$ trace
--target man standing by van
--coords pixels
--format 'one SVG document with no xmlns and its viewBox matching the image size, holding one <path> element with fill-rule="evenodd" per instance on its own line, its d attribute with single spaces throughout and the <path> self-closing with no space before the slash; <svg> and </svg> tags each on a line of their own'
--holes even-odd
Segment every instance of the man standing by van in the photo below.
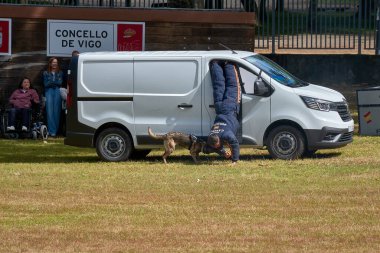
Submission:
<svg viewBox="0 0 380 253">
<path fill-rule="evenodd" d="M 239 159 L 239 155 L 240 151 L 238 139 L 235 137 L 239 128 L 239 123 L 237 116 L 240 110 L 241 90 L 237 66 L 229 62 L 223 62 L 213 61 L 211 64 L 210 69 L 213 87 L 213 91 L 215 110 L 217 115 L 207 140 L 207 144 L 204 149 L 203 152 L 207 154 L 210 153 L 215 152 L 229 159 L 231 158 L 234 165 Z M 225 150 L 223 145 L 225 142 L 231 151 Z"/>
</svg>

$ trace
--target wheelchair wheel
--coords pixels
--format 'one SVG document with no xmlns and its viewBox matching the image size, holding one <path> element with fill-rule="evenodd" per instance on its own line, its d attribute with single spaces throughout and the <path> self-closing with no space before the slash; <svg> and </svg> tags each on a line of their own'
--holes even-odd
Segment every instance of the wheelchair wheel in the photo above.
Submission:
<svg viewBox="0 0 380 253">
<path fill-rule="evenodd" d="M 40 131 L 41 137 L 43 140 L 47 140 L 48 138 L 48 131 L 46 125 L 42 125 L 40 128 Z"/>
<path fill-rule="evenodd" d="M 37 131 L 33 130 L 32 133 L 32 139 L 35 140 L 36 140 L 38 136 Z"/>
</svg>

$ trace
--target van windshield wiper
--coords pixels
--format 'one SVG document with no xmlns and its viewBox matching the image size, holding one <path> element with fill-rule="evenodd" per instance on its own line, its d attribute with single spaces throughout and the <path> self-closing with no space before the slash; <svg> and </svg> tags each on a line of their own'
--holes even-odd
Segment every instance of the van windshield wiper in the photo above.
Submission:
<svg viewBox="0 0 380 253">
<path fill-rule="evenodd" d="M 300 80 L 292 87 L 304 87 L 309 85 L 310 84 L 304 81 Z"/>
</svg>

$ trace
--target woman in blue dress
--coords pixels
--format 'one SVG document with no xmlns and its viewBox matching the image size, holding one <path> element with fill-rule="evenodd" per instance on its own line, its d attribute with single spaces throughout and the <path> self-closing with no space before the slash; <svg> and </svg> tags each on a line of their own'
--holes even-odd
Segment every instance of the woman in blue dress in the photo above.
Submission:
<svg viewBox="0 0 380 253">
<path fill-rule="evenodd" d="M 46 108 L 47 122 L 48 131 L 50 136 L 55 137 L 57 134 L 59 128 L 61 108 L 61 101 L 60 88 L 62 84 L 63 80 L 63 74 L 59 67 L 58 60 L 57 58 L 49 58 L 48 70 L 43 72 L 43 80 L 45 92 L 46 104 L 45 103 Z"/>
</svg>

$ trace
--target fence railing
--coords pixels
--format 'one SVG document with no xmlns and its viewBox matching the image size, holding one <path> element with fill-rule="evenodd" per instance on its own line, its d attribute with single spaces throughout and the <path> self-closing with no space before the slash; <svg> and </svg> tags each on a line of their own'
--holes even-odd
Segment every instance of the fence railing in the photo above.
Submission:
<svg viewBox="0 0 380 253">
<path fill-rule="evenodd" d="M 213 9 L 229 11 L 245 11 L 254 12 L 255 0 L 0 0 L 0 4 L 18 4 L 22 5 L 55 6 L 99 7 L 135 8 L 188 8 L 202 10 L 209 10 Z"/>
<path fill-rule="evenodd" d="M 274 53 L 278 50 L 297 50 L 302 49 L 311 50 L 315 49 L 332 50 L 348 50 L 355 51 L 360 54 L 364 51 L 374 51 L 376 46 L 376 13 L 380 0 L 0 0 L 0 5 L 5 4 L 49 6 L 62 6 L 108 8 L 162 8 L 189 9 L 202 11 L 207 10 L 238 11 L 255 12 L 257 17 L 254 45 L 254 49 L 265 50 L 270 53 Z"/>
<path fill-rule="evenodd" d="M 376 11 L 379 4 L 379 0 L 260 0 L 257 16 L 257 28 L 255 42 L 255 49 L 267 49 L 273 53 L 277 50 L 286 49 L 313 49 L 356 50 L 359 54 L 364 50 L 375 50 Z"/>
</svg>

